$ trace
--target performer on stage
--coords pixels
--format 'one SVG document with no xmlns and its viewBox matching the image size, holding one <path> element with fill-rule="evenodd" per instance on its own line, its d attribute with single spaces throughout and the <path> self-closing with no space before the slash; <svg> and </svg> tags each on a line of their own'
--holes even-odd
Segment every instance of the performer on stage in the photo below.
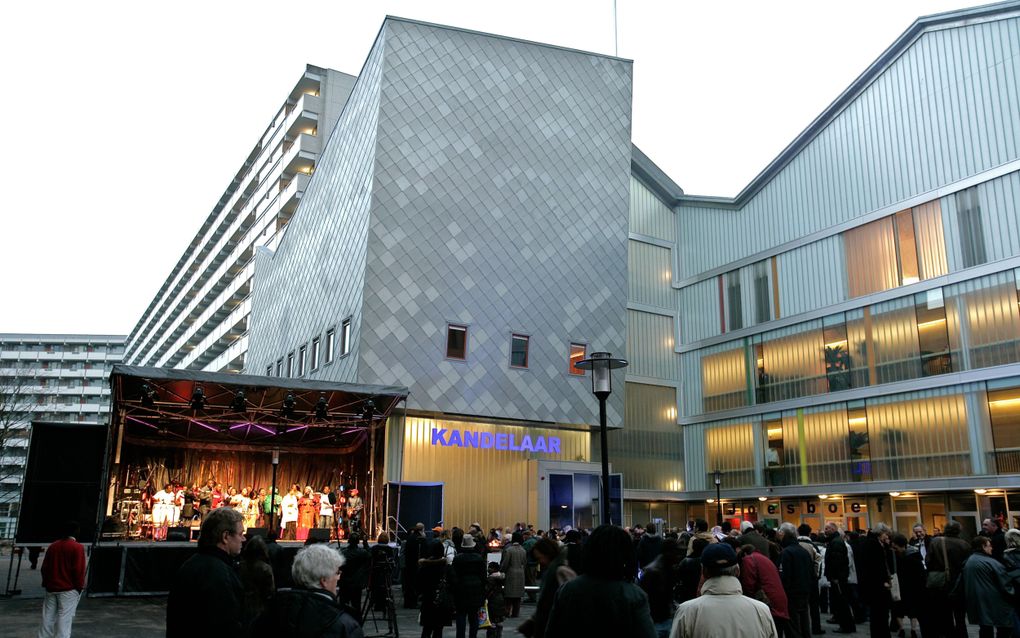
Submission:
<svg viewBox="0 0 1020 638">
<path fill-rule="evenodd" d="M 220 482 L 215 482 L 212 493 L 211 502 L 211 509 L 216 510 L 224 504 L 224 494 L 222 490 Z"/>
<path fill-rule="evenodd" d="M 296 483 L 282 500 L 282 511 L 280 521 L 280 526 L 284 530 L 281 536 L 282 540 L 297 540 L 298 503 L 299 487 Z"/>
<path fill-rule="evenodd" d="M 297 530 L 297 540 L 306 540 L 308 535 L 308 530 L 315 526 L 319 509 L 311 486 L 306 486 L 302 495 L 299 501 L 299 518 Z"/>
<path fill-rule="evenodd" d="M 183 507 L 180 518 L 180 525 L 190 526 L 198 512 L 197 503 L 199 489 L 197 483 L 193 483 L 190 489 L 183 490 Z"/>
<path fill-rule="evenodd" d="M 172 518 L 168 521 L 168 525 L 177 525 L 181 517 L 184 499 L 184 490 L 183 486 L 174 483 L 173 488 Z"/>
<path fill-rule="evenodd" d="M 230 487 L 228 491 L 229 493 L 229 506 L 243 515 L 243 508 L 245 496 L 238 492 L 236 488 Z"/>
<path fill-rule="evenodd" d="M 350 490 L 350 496 L 347 501 L 347 509 L 349 521 L 350 533 L 361 532 L 361 526 L 362 514 L 364 507 L 363 501 L 359 495 L 359 490 L 356 488 Z"/>
<path fill-rule="evenodd" d="M 346 536 L 344 526 L 346 522 L 346 505 L 347 499 L 344 492 L 344 486 L 339 484 L 333 494 L 335 498 L 333 502 L 334 506 L 334 515 L 336 519 L 336 528 L 341 539 Z"/>
<path fill-rule="evenodd" d="M 318 495 L 319 505 L 319 522 L 318 527 L 332 530 L 334 517 L 333 498 L 329 485 L 323 485 L 322 492 Z"/>
<path fill-rule="evenodd" d="M 215 483 L 213 479 L 209 479 L 203 487 L 198 491 L 199 511 L 201 519 L 204 520 L 205 517 L 212 508 L 212 500 L 215 487 Z"/>
<path fill-rule="evenodd" d="M 158 492 L 154 495 L 152 500 L 153 540 L 165 540 L 168 526 L 172 519 L 174 511 L 174 505 L 175 495 L 173 488 L 170 484 L 166 484 L 163 489 Z"/>
<path fill-rule="evenodd" d="M 251 497 L 253 491 L 251 487 L 244 487 L 241 492 L 242 501 L 240 506 L 240 510 L 244 518 L 244 525 L 246 529 L 257 526 L 258 512 L 258 500 Z"/>
</svg>

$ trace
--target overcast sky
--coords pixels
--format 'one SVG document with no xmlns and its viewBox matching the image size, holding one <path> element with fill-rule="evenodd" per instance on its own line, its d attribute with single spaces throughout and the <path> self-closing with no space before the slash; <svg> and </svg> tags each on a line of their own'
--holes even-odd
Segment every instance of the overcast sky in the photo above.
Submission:
<svg viewBox="0 0 1020 638">
<path fill-rule="evenodd" d="M 385 15 L 395 15 L 609 54 L 615 50 L 612 0 L 420 1 L 191 2 L 39 1 L 6 4 L 0 31 L 0 80 L 2 213 L 0 332 L 129 333 L 309 62 L 357 75 Z M 954 0 L 719 2 L 618 1 L 618 55 L 635 60 L 633 140 L 689 194 L 733 196 L 743 188 L 919 16 L 982 3 Z"/>
</svg>

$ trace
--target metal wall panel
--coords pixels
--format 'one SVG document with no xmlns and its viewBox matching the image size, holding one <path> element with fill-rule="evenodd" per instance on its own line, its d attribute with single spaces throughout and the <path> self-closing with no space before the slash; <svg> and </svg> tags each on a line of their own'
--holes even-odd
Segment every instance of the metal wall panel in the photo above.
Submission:
<svg viewBox="0 0 1020 638">
<path fill-rule="evenodd" d="M 677 306 L 676 291 L 672 286 L 672 270 L 671 249 L 631 240 L 628 245 L 628 269 L 630 301 L 662 308 L 674 312 Z"/>
<path fill-rule="evenodd" d="M 339 327 L 344 318 L 351 317 L 351 350 L 348 356 L 340 357 L 314 374 L 317 378 L 350 382 L 357 382 L 366 256 L 380 90 L 386 34 L 383 30 L 368 57 L 346 109 L 333 131 L 299 206 L 275 254 L 262 250 L 257 253 L 246 367 L 256 375 L 319 335 L 323 340 L 326 329 Z"/>
<path fill-rule="evenodd" d="M 937 199 L 913 208 L 912 212 L 914 224 L 920 280 L 925 280 L 949 273 L 946 252 L 946 241 L 944 236 L 943 215 L 941 208 L 941 200 Z"/>
<path fill-rule="evenodd" d="M 628 312 L 629 324 L 627 334 L 627 358 L 630 364 L 627 370 L 628 374 L 666 380 L 679 380 L 679 356 L 674 350 L 674 320 L 670 317 L 631 310 Z"/>
<path fill-rule="evenodd" d="M 982 211 L 988 256 L 989 261 L 1020 255 L 1020 172 L 1016 172 L 979 185 L 978 190 Z"/>
<path fill-rule="evenodd" d="M 832 236 L 777 256 L 780 306 L 781 317 L 795 316 L 813 309 L 838 303 L 847 299 L 847 282 L 843 242 L 841 236 Z"/>
<path fill-rule="evenodd" d="M 676 235 L 676 221 L 673 209 L 661 200 L 638 179 L 632 176 L 630 182 L 630 232 L 644 235 L 671 242 L 675 241 Z"/>
<path fill-rule="evenodd" d="M 1020 158 L 1020 19 L 1014 17 L 932 31 L 921 35 L 740 211 L 726 211 L 695 205 L 682 205 L 678 211 L 679 278 L 683 279 L 802 236 L 841 223 Z"/>
<path fill-rule="evenodd" d="M 680 337 L 682 343 L 692 343 L 721 334 L 719 296 L 717 279 L 713 278 L 679 289 Z"/>
<path fill-rule="evenodd" d="M 491 521 L 490 525 L 501 525 L 527 519 L 531 497 L 527 488 L 533 479 L 529 460 L 589 461 L 590 437 L 589 432 L 485 424 L 462 421 L 437 420 L 408 416 L 404 430 L 401 482 L 441 482 L 444 487 L 444 527 L 458 526 L 465 528 L 474 521 Z M 433 428 L 445 428 L 516 436 L 518 443 L 525 434 L 558 437 L 561 443 L 561 454 L 550 454 L 505 450 L 432 445 L 431 432 Z"/>
</svg>

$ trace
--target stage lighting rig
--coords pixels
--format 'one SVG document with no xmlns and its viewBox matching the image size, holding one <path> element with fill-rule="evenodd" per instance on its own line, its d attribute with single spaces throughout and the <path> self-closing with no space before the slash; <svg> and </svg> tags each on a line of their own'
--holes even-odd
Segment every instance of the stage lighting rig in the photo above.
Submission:
<svg viewBox="0 0 1020 638">
<path fill-rule="evenodd" d="M 141 390 L 142 394 L 141 401 L 142 406 L 146 408 L 155 408 L 155 402 L 156 392 L 147 384 L 143 384 Z"/>
<path fill-rule="evenodd" d="M 191 400 L 191 406 L 193 410 L 200 411 L 204 409 L 206 398 L 202 386 L 195 386 Z"/>
<path fill-rule="evenodd" d="M 236 394 L 231 404 L 231 409 L 237 412 L 246 412 L 246 403 L 245 394 L 243 390 L 239 390 Z"/>
<path fill-rule="evenodd" d="M 328 415 L 328 402 L 324 393 L 320 395 L 315 407 L 315 417 L 319 420 L 326 420 Z"/>
<path fill-rule="evenodd" d="M 370 424 L 370 425 L 375 413 L 375 402 L 371 399 L 366 399 L 362 405 L 362 418 Z"/>
<path fill-rule="evenodd" d="M 287 419 L 292 419 L 294 415 L 294 409 L 296 400 L 292 392 L 288 392 L 283 402 L 282 412 L 282 416 Z"/>
</svg>

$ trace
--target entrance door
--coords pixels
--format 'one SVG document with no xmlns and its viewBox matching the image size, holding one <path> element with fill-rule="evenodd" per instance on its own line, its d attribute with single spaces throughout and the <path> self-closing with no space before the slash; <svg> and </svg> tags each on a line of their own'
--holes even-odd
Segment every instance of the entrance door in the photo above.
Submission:
<svg viewBox="0 0 1020 638">
<path fill-rule="evenodd" d="M 600 524 L 599 517 L 600 510 L 599 497 L 601 479 L 600 475 L 582 472 L 562 473 L 552 473 L 548 474 L 549 482 L 549 520 L 551 528 L 593 528 Z M 622 522 L 623 503 L 622 498 L 622 475 L 613 473 L 610 477 L 610 515 L 614 523 Z"/>
</svg>

